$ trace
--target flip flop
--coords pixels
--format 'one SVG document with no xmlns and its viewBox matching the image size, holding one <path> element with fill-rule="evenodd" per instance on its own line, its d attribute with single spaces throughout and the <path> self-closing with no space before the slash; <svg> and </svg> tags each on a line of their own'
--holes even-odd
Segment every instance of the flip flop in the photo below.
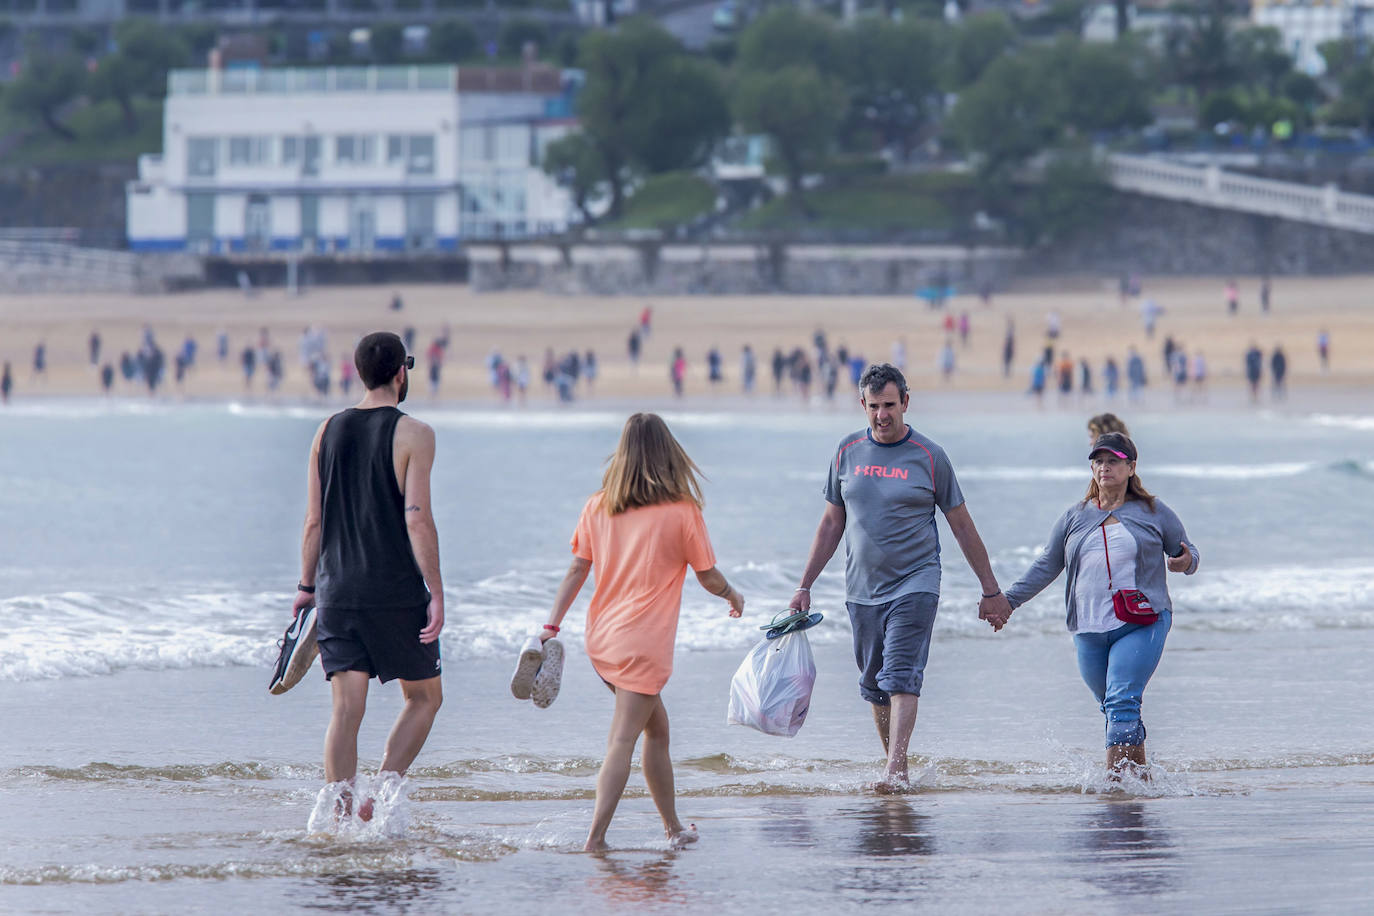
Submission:
<svg viewBox="0 0 1374 916">
<path fill-rule="evenodd" d="M 558 638 L 552 638 L 543 644 L 544 653 L 543 662 L 533 680 L 531 699 L 536 707 L 546 708 L 554 702 L 560 689 L 564 663 L 564 649 Z"/>
<path fill-rule="evenodd" d="M 773 640 L 787 633 L 802 631 L 812 628 L 823 620 L 823 614 L 789 610 L 776 615 L 771 623 L 759 627 L 766 631 L 766 639 Z"/>
<path fill-rule="evenodd" d="M 510 685 L 513 696 L 520 700 L 526 700 L 530 698 L 535 678 L 544 659 L 544 650 L 538 636 L 531 636 L 524 642 Z"/>
</svg>

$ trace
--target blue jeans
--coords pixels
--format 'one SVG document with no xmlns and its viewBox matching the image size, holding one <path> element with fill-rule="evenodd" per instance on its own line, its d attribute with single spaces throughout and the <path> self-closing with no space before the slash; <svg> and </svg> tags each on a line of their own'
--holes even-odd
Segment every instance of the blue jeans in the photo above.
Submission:
<svg viewBox="0 0 1374 916">
<path fill-rule="evenodd" d="M 1125 624 L 1110 632 L 1075 634 L 1074 638 L 1080 674 L 1096 698 L 1106 718 L 1106 745 L 1139 745 L 1145 742 L 1145 728 L 1141 719 L 1141 707 L 1144 688 L 1158 665 L 1171 624 L 1171 611 L 1160 611 L 1159 621 L 1147 626 Z"/>
</svg>

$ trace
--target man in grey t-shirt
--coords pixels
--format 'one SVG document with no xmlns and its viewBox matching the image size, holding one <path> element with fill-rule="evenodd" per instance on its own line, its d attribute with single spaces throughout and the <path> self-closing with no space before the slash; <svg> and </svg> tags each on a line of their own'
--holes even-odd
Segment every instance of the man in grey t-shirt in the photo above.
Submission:
<svg viewBox="0 0 1374 916">
<path fill-rule="evenodd" d="M 949 459 L 938 445 L 913 430 L 902 420 L 910 395 L 903 374 L 890 364 L 871 365 L 860 380 L 860 399 L 868 417 L 868 428 L 843 438 L 831 464 L 824 493 L 827 503 L 791 607 L 801 611 L 810 609 L 810 588 L 835 551 L 842 536 L 846 542 L 846 604 L 850 618 L 862 697 L 873 705 L 874 719 L 887 756 L 886 778 L 876 786 L 881 791 L 900 791 L 908 782 L 907 752 L 917 713 L 918 702 L 938 601 L 941 568 L 935 508 L 941 509 L 983 591 L 978 615 L 999 630 L 1012 612 L 992 572 L 987 553 L 970 516 Z"/>
</svg>

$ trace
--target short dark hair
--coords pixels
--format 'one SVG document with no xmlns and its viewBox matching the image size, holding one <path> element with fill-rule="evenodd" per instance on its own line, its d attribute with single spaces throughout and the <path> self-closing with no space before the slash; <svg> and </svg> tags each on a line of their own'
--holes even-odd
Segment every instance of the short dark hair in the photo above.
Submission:
<svg viewBox="0 0 1374 916">
<path fill-rule="evenodd" d="M 862 375 L 859 385 L 861 396 L 865 390 L 876 394 L 880 392 L 890 383 L 896 383 L 900 395 L 906 395 L 909 390 L 907 383 L 901 371 L 889 363 L 871 364 Z"/>
<path fill-rule="evenodd" d="M 390 332 L 375 332 L 364 337 L 355 348 L 354 361 L 359 377 L 367 389 L 371 390 L 384 386 L 392 381 L 404 363 L 406 354 L 404 344 L 399 336 Z"/>
</svg>

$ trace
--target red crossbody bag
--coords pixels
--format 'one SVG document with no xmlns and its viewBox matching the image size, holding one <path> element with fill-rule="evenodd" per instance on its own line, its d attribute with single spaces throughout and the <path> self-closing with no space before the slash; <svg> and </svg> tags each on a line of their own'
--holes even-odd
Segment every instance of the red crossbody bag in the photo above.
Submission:
<svg viewBox="0 0 1374 916">
<path fill-rule="evenodd" d="M 1137 589 L 1113 590 L 1108 544 L 1104 522 L 1100 525 L 1104 546 L 1104 558 L 1106 562 L 1115 616 L 1123 622 L 1140 625 L 1151 625 L 1159 619 L 1159 615 L 1153 608 L 1145 594 Z"/>
</svg>

